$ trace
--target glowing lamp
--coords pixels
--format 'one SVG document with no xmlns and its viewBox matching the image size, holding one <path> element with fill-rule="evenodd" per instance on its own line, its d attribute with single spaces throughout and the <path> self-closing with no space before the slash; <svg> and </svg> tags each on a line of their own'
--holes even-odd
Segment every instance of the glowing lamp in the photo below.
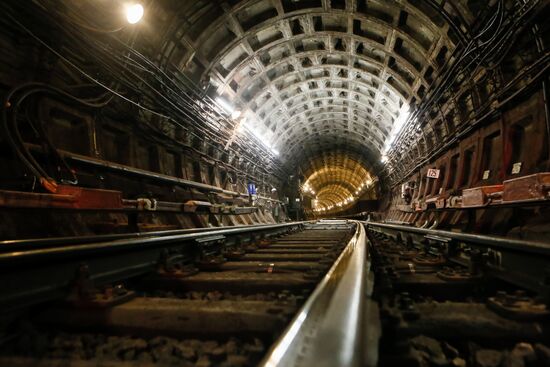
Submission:
<svg viewBox="0 0 550 367">
<path fill-rule="evenodd" d="M 129 24 L 134 24 L 140 21 L 143 16 L 144 12 L 144 7 L 140 4 L 133 4 L 131 5 L 127 5 L 125 8 L 126 18 Z"/>
</svg>

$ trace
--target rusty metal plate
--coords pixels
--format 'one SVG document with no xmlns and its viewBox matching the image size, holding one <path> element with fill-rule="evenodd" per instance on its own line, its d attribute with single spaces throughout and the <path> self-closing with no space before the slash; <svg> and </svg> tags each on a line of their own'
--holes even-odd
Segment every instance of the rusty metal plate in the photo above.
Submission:
<svg viewBox="0 0 550 367">
<path fill-rule="evenodd" d="M 545 200 L 550 199 L 550 173 L 545 172 L 504 181 L 504 188 L 503 201 L 506 202 L 522 201 Z"/>
<path fill-rule="evenodd" d="M 462 195 L 462 207 L 470 207 L 483 206 L 488 205 L 491 201 L 491 197 L 495 196 L 498 193 L 503 191 L 503 185 L 492 185 L 490 186 L 484 186 L 473 188 L 463 190 Z"/>
</svg>

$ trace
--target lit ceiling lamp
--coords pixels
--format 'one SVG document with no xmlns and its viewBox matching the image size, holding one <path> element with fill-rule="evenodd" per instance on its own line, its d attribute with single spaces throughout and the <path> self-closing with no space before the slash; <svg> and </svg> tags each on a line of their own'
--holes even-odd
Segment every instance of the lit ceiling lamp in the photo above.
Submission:
<svg viewBox="0 0 550 367">
<path fill-rule="evenodd" d="M 125 11 L 127 22 L 131 24 L 135 24 L 139 22 L 142 18 L 144 14 L 144 9 L 142 5 L 140 4 L 129 4 L 125 5 Z"/>
<path fill-rule="evenodd" d="M 262 133 L 255 127 L 251 118 L 253 114 L 248 110 L 241 115 L 242 123 L 243 127 L 245 127 L 247 131 L 251 133 L 267 148 L 275 155 L 279 155 L 279 153 L 269 142 L 265 135 Z"/>
<path fill-rule="evenodd" d="M 238 119 L 241 115 L 242 114 L 240 110 L 236 110 L 231 113 L 231 118 L 234 120 Z"/>
<path fill-rule="evenodd" d="M 278 150 L 268 142 L 268 139 L 261 133 L 251 124 L 250 119 L 251 112 L 247 110 L 243 114 L 243 112 L 237 109 L 230 103 L 222 97 L 216 97 L 215 101 L 218 105 L 222 107 L 226 114 L 230 116 L 232 120 L 237 120 L 238 122 L 236 129 L 237 132 L 242 133 L 245 129 L 251 133 L 267 148 L 276 156 L 280 154 Z"/>
</svg>

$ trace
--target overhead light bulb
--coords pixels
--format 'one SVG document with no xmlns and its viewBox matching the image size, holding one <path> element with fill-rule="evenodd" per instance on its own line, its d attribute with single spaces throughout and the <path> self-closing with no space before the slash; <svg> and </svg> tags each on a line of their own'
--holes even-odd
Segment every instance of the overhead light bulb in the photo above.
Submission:
<svg viewBox="0 0 550 367">
<path fill-rule="evenodd" d="M 138 22 L 142 19 L 144 13 L 144 9 L 142 5 L 140 4 L 132 4 L 130 5 L 126 5 L 125 9 L 126 17 L 128 23 L 133 24 L 137 23 Z"/>
<path fill-rule="evenodd" d="M 232 112 L 231 117 L 234 120 L 238 119 L 241 115 L 242 114 L 240 110 L 236 110 Z"/>
</svg>

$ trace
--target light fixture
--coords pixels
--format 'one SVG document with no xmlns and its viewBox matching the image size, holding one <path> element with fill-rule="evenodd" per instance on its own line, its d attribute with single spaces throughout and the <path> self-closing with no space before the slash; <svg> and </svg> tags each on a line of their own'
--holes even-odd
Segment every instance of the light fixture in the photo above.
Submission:
<svg viewBox="0 0 550 367">
<path fill-rule="evenodd" d="M 234 120 L 238 119 L 241 115 L 242 114 L 240 110 L 234 110 L 231 114 L 231 118 Z"/>
<path fill-rule="evenodd" d="M 128 23 L 133 24 L 134 24 L 138 22 L 142 19 L 144 13 L 144 9 L 142 5 L 140 4 L 129 4 L 125 6 L 125 12 Z"/>
<path fill-rule="evenodd" d="M 270 131 L 259 131 L 252 120 L 253 115 L 250 110 L 241 111 L 234 106 L 224 98 L 220 96 L 215 98 L 215 102 L 224 110 L 226 115 L 230 115 L 231 119 L 236 120 L 238 124 L 236 130 L 237 133 L 243 134 L 250 133 L 257 138 L 260 143 L 274 155 L 277 156 L 281 153 L 270 143 Z"/>
</svg>

